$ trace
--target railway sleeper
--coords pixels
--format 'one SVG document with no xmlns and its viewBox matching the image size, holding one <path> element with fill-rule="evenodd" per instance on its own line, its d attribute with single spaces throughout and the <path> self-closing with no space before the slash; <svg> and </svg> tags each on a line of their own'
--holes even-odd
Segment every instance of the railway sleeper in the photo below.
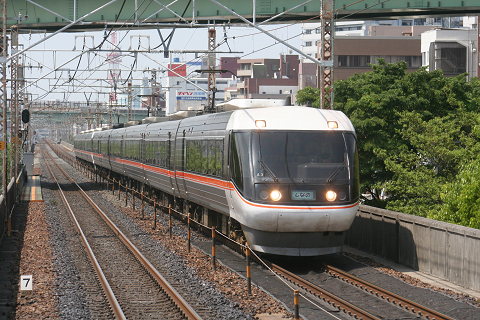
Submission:
<svg viewBox="0 0 480 320">
<path fill-rule="evenodd" d="M 183 213 L 186 217 L 182 220 L 187 220 L 186 216 L 190 213 L 192 219 L 208 227 L 215 227 L 218 231 L 222 233 L 226 236 L 244 245 L 246 244 L 246 238 L 239 222 L 232 218 L 198 204 L 172 195 L 168 193 L 154 188 L 143 181 L 136 180 L 102 167 L 96 166 L 89 162 L 82 159 L 77 159 L 77 163 L 81 171 L 88 175 L 88 171 L 91 171 L 93 175 L 98 175 L 100 184 L 108 179 L 110 184 L 115 178 L 115 189 L 118 189 L 118 182 L 119 180 L 123 188 L 135 189 L 136 198 L 140 199 L 139 195 L 143 191 L 145 196 L 149 199 L 156 199 L 157 203 L 165 207 L 171 206 L 175 211 Z M 95 177 L 92 178 L 95 182 Z"/>
</svg>

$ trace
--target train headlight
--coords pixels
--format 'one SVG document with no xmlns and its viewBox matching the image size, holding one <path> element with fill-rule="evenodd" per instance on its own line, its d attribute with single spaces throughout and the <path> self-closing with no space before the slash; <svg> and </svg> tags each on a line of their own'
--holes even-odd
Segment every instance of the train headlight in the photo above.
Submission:
<svg viewBox="0 0 480 320">
<path fill-rule="evenodd" d="M 339 200 L 343 201 L 345 200 L 347 196 L 345 192 L 341 191 L 338 193 Z"/>
<path fill-rule="evenodd" d="M 331 129 L 337 129 L 338 127 L 338 123 L 335 121 L 328 121 L 327 124 L 328 128 Z"/>
<path fill-rule="evenodd" d="M 282 195 L 280 191 L 276 190 L 275 190 L 270 193 L 270 198 L 274 201 L 279 201 L 281 199 Z"/>
<path fill-rule="evenodd" d="M 259 128 L 265 128 L 266 126 L 266 121 L 264 120 L 256 120 L 255 123 L 256 127 Z"/>
<path fill-rule="evenodd" d="M 330 202 L 335 200 L 337 196 L 337 194 L 333 191 L 329 190 L 331 191 L 327 191 L 326 196 L 327 201 L 331 201 Z"/>
</svg>

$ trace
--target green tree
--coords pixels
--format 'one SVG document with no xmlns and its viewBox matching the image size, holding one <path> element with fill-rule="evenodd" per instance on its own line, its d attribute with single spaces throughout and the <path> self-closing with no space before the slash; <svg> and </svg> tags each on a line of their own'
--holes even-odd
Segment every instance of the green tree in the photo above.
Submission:
<svg viewBox="0 0 480 320">
<path fill-rule="evenodd" d="M 465 75 L 446 79 L 440 69 L 432 72 L 422 69 L 408 74 L 406 62 L 388 64 L 380 58 L 377 65 L 372 65 L 372 71 L 335 83 L 335 108 L 346 113 L 356 128 L 359 146 L 360 168 L 361 181 L 363 190 L 372 192 L 376 189 L 385 188 L 390 197 L 383 202 L 376 199 L 370 204 L 398 211 L 424 216 L 431 216 L 440 211 L 446 199 L 441 197 L 441 192 L 447 183 L 456 179 L 461 167 L 475 158 L 480 148 L 478 131 L 479 91 L 479 83 L 477 79 L 468 82 Z"/>
<path fill-rule="evenodd" d="M 406 100 L 402 95 L 398 84 L 406 75 L 406 63 L 388 64 L 380 58 L 378 65 L 372 65 L 372 71 L 362 74 L 356 74 L 347 80 L 335 82 L 335 108 L 344 112 L 351 120 L 357 132 L 359 147 L 360 171 L 360 179 L 363 191 L 376 195 L 372 190 L 382 188 L 384 183 L 392 179 L 393 173 L 385 169 L 385 161 L 377 155 L 383 150 L 386 151 L 399 148 L 399 139 L 392 139 L 397 133 L 399 116 L 395 111 L 405 109 Z"/>
<path fill-rule="evenodd" d="M 442 192 L 442 199 L 444 203 L 443 207 L 438 212 L 434 212 L 429 215 L 430 218 L 462 225 L 469 227 L 480 229 L 480 158 L 468 164 L 463 167 L 455 181 L 446 185 L 444 194 Z"/>
<path fill-rule="evenodd" d="M 298 105 L 304 105 L 312 107 L 319 108 L 320 106 L 319 99 L 320 93 L 320 89 L 311 87 L 307 87 L 303 89 L 298 91 L 296 97 L 296 101 Z"/>
</svg>

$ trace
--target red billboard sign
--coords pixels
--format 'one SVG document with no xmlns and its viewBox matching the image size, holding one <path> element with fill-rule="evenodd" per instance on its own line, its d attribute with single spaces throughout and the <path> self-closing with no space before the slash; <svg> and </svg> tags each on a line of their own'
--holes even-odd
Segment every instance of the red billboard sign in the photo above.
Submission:
<svg viewBox="0 0 480 320">
<path fill-rule="evenodd" d="M 168 76 L 181 76 L 186 77 L 186 64 L 170 64 L 169 63 L 168 68 L 172 70 L 171 72 L 169 69 L 168 73 Z M 175 72 L 172 72 L 173 71 Z"/>
</svg>

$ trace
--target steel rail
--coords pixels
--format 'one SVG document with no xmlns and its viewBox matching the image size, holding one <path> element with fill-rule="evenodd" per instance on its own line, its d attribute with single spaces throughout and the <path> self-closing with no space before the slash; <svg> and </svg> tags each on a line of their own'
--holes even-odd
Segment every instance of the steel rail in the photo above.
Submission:
<svg viewBox="0 0 480 320">
<path fill-rule="evenodd" d="M 439 320 L 453 320 L 452 318 L 401 297 L 346 273 L 340 270 L 330 266 L 325 266 L 325 270 L 331 275 L 353 285 L 374 295 L 392 303 L 397 306 L 408 310 L 417 315 L 430 320 L 434 319 Z M 320 297 L 327 302 L 350 315 L 355 314 L 360 319 L 378 319 L 378 318 L 355 306 L 301 278 L 278 266 L 267 261 L 263 261 L 273 270 L 283 277 L 305 288 Z M 243 255 L 244 246 L 221 233 L 217 233 L 218 236 L 217 241 L 225 245 L 235 251 Z M 211 235 L 211 228 L 205 226 L 192 219 L 191 223 L 195 225 L 203 233 L 207 235 Z M 55 144 L 55 149 L 68 157 L 70 161 L 75 162 L 74 157 L 61 150 Z M 172 214 L 180 220 L 185 220 L 185 216 L 172 209 Z M 255 256 L 250 258 L 262 265 L 262 262 L 257 260 Z M 341 304 L 345 303 L 346 308 Z"/>
<path fill-rule="evenodd" d="M 357 319 L 370 320 L 380 320 L 380 319 L 344 300 L 293 274 L 286 270 L 268 261 L 259 261 L 256 256 L 250 258 L 260 265 L 265 264 L 280 276 L 290 281 L 299 285 L 331 305 L 336 308 Z M 216 241 L 243 255 L 245 254 L 243 245 L 228 237 L 222 233 L 216 232 L 217 236 Z M 198 230 L 207 235 L 211 235 L 211 228 L 208 227 L 192 219 L 191 222 Z M 71 161 L 74 161 L 73 157 L 68 154 L 56 145 L 52 145 L 52 149 L 57 152 L 61 153 Z M 186 216 L 183 214 L 172 209 L 171 214 L 181 221 L 185 221 Z M 49 141 L 46 142 L 50 145 Z"/>
<path fill-rule="evenodd" d="M 46 166 L 55 182 L 57 184 L 58 190 L 61 196 L 62 200 L 66 207 L 80 236 L 82 242 L 86 250 L 93 267 L 95 271 L 109 303 L 115 316 L 115 319 L 126 319 L 121 307 L 118 302 L 109 283 L 104 274 L 101 267 L 98 262 L 89 244 L 87 239 L 72 210 L 59 183 L 47 161 L 45 162 Z M 46 160 L 44 147 L 42 147 L 41 151 L 42 157 Z M 49 156 L 51 160 L 53 160 L 51 156 Z"/>
<path fill-rule="evenodd" d="M 369 320 L 379 320 L 381 319 L 333 294 L 302 278 L 272 263 L 268 263 L 270 268 L 279 275 L 293 283 L 299 286 L 308 292 L 316 296 L 333 307 L 356 319 Z"/>
<path fill-rule="evenodd" d="M 196 312 L 167 281 L 156 269 L 118 228 L 96 204 L 84 191 L 55 161 L 57 166 L 72 183 L 76 185 L 80 192 L 109 226 L 122 242 L 132 253 L 163 289 L 170 297 L 177 306 L 184 314 L 188 319 L 195 320 L 201 320 L 201 317 Z"/>
<path fill-rule="evenodd" d="M 333 277 L 337 278 L 356 287 L 375 296 L 387 301 L 399 307 L 412 312 L 414 314 L 430 320 L 434 319 L 437 320 L 454 320 L 454 319 L 431 309 L 409 300 L 365 281 L 334 267 L 328 265 L 324 265 L 324 268 L 327 273 Z"/>
</svg>

